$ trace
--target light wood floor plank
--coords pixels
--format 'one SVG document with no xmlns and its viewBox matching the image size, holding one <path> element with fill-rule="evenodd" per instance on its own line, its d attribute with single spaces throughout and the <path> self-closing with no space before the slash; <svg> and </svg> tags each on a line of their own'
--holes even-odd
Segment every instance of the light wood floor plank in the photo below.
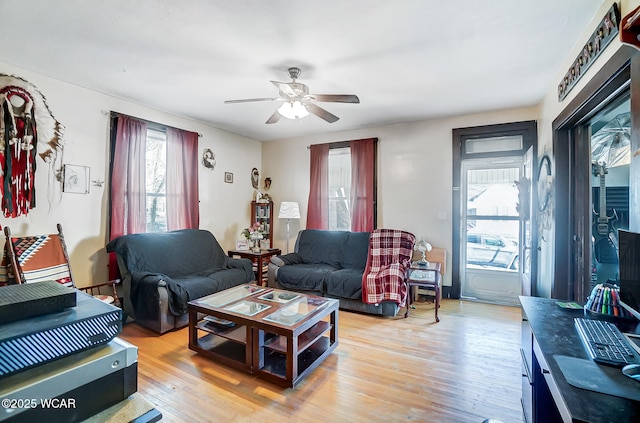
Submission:
<svg viewBox="0 0 640 423">
<path fill-rule="evenodd" d="M 520 334 L 521 313 L 519 308 L 453 300 L 443 300 L 440 312 L 441 323 L 434 323 L 433 303 L 417 302 L 408 319 L 403 319 L 404 312 L 393 319 L 344 311 L 339 312 L 339 346 L 327 359 L 294 389 L 285 389 L 237 370 L 220 365 L 187 349 L 188 333 L 186 328 L 159 336 L 132 323 L 125 324 L 121 337 L 139 348 L 139 365 L 138 390 L 163 413 L 163 422 L 390 422 L 403 421 L 426 422 L 481 422 L 488 417 L 507 422 L 522 422 L 520 402 L 521 390 Z"/>
</svg>

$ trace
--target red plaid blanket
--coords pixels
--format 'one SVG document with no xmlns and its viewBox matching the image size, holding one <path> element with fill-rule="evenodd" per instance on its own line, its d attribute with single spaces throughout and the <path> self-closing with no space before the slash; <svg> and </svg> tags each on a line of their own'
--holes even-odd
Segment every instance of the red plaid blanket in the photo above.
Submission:
<svg viewBox="0 0 640 423">
<path fill-rule="evenodd" d="M 384 300 L 396 301 L 400 307 L 404 307 L 407 296 L 405 280 L 405 270 L 410 264 L 416 237 L 411 233 L 399 230 L 383 229 L 377 229 L 372 232 L 369 242 L 369 253 L 367 263 L 363 277 L 363 302 L 369 304 L 377 304 Z"/>
</svg>

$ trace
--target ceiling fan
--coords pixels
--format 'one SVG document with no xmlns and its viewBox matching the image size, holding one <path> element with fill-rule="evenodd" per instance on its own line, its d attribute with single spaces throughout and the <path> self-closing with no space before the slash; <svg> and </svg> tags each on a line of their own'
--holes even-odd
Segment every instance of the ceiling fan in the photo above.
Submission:
<svg viewBox="0 0 640 423">
<path fill-rule="evenodd" d="M 240 103 L 264 101 L 281 101 L 283 103 L 271 116 L 265 123 L 270 124 L 276 123 L 281 117 L 292 119 L 299 119 L 307 116 L 311 113 L 330 123 L 336 122 L 339 118 L 326 110 L 316 105 L 315 102 L 359 103 L 359 99 L 356 95 L 346 94 L 309 94 L 309 89 L 307 85 L 296 82 L 302 71 L 296 67 L 289 67 L 288 72 L 293 82 L 284 82 L 270 81 L 279 89 L 279 97 L 263 98 L 255 98 L 235 100 L 228 100 L 224 103 Z"/>
</svg>

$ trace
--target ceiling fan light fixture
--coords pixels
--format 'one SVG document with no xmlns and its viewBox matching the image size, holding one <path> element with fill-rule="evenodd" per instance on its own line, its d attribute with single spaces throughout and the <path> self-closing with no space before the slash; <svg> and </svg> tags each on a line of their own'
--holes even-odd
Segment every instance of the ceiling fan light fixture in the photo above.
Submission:
<svg viewBox="0 0 640 423">
<path fill-rule="evenodd" d="M 309 115 L 307 108 L 299 101 L 294 101 L 292 102 L 285 102 L 278 108 L 278 112 L 284 117 L 291 120 L 300 119 L 305 117 Z"/>
</svg>

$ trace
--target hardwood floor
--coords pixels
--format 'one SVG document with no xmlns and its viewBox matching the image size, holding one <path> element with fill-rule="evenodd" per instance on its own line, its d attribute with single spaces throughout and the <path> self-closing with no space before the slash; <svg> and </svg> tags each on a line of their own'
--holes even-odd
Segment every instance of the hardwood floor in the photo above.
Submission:
<svg viewBox="0 0 640 423">
<path fill-rule="evenodd" d="M 520 329 L 521 315 L 520 308 L 444 299 L 440 311 L 440 323 L 435 323 L 432 303 L 419 302 L 406 320 L 403 311 L 394 319 L 341 311 L 339 317 L 339 346 L 327 359 L 294 389 L 285 389 L 239 371 L 222 366 L 200 356 L 187 348 L 188 332 L 186 328 L 159 336 L 133 323 L 125 324 L 121 337 L 139 348 L 138 390 L 163 413 L 163 422 L 276 422 L 289 421 L 320 422 L 395 422 L 399 421 L 434 422 L 482 422 L 486 417 L 508 422 L 522 422 L 520 402 L 521 389 Z"/>
</svg>

